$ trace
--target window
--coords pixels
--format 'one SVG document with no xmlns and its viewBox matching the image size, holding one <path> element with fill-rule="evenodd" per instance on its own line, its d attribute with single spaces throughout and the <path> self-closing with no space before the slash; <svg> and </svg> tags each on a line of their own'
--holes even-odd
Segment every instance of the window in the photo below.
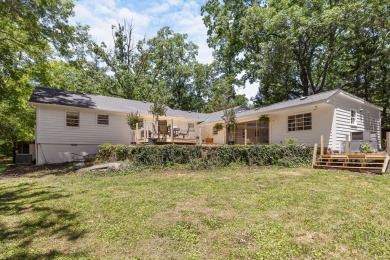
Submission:
<svg viewBox="0 0 390 260">
<path fill-rule="evenodd" d="M 288 116 L 288 131 L 294 131 L 307 130 L 311 130 L 312 128 L 312 117 L 311 113 L 307 113 L 305 114 L 300 114 L 296 115 Z"/>
<path fill-rule="evenodd" d="M 97 115 L 97 124 L 104 125 L 109 125 L 109 115 L 99 115 L 101 114 Z"/>
<path fill-rule="evenodd" d="M 357 125 L 357 114 L 356 110 L 351 110 L 351 125 Z"/>
<path fill-rule="evenodd" d="M 79 112 L 66 112 L 66 126 L 75 127 L 79 127 Z"/>
</svg>

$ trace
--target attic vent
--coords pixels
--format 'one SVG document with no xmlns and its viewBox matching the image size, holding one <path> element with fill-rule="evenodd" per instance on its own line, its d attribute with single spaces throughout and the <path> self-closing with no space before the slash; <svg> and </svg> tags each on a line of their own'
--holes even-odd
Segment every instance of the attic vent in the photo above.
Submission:
<svg viewBox="0 0 390 260">
<path fill-rule="evenodd" d="M 308 96 L 303 96 L 299 99 L 301 100 L 305 100 L 307 97 Z"/>
</svg>

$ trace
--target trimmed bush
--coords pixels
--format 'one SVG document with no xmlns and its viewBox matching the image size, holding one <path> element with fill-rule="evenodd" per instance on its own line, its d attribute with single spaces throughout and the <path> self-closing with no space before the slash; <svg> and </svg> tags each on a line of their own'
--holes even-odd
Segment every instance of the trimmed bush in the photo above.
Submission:
<svg viewBox="0 0 390 260">
<path fill-rule="evenodd" d="M 135 164 L 147 166 L 167 166 L 177 164 L 187 164 L 192 168 L 206 168 L 212 166 L 227 166 L 234 163 L 249 165 L 258 165 L 262 166 L 269 165 L 278 165 L 286 167 L 293 167 L 310 164 L 312 152 L 312 147 L 304 145 L 289 145 L 285 146 L 277 145 L 252 145 L 248 146 L 240 145 L 206 146 L 165 145 L 161 146 L 153 145 L 137 145 L 139 146 L 103 144 L 99 146 L 99 159 L 103 161 L 118 161 L 129 160 Z"/>
</svg>

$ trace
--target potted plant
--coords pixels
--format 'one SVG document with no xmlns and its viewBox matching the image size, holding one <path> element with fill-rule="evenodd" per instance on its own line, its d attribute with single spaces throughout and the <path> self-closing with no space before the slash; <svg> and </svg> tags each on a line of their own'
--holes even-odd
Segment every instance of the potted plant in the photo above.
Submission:
<svg viewBox="0 0 390 260">
<path fill-rule="evenodd" d="M 234 140 L 234 130 L 236 123 L 237 125 L 236 115 L 234 109 L 226 109 L 224 110 L 224 114 L 222 117 L 225 123 L 227 132 L 229 137 L 228 142 L 229 145 L 233 145 L 235 143 Z"/>
<path fill-rule="evenodd" d="M 138 114 L 138 110 L 136 113 L 131 112 L 131 113 L 127 115 L 127 123 L 129 126 L 132 131 L 133 129 L 133 139 L 134 141 L 130 143 L 132 144 L 136 144 L 135 132 L 137 123 L 139 128 L 143 128 L 143 118 L 141 118 L 139 112 Z"/>
<path fill-rule="evenodd" d="M 259 122 L 262 124 L 267 124 L 268 125 L 269 124 L 269 120 L 270 120 L 268 116 L 264 115 L 263 115 L 259 117 Z"/>
<path fill-rule="evenodd" d="M 205 143 L 208 144 L 212 144 L 213 142 L 213 137 L 210 137 L 208 134 L 207 137 L 205 139 Z"/>
<path fill-rule="evenodd" d="M 143 118 L 141 118 L 139 112 L 138 114 L 138 110 L 136 113 L 131 113 L 127 115 L 127 122 L 129 126 L 133 131 L 134 129 L 135 131 L 136 127 L 137 122 L 140 129 L 141 128 L 143 127 Z"/>
<path fill-rule="evenodd" d="M 223 129 L 223 125 L 220 123 L 216 123 L 213 127 L 214 132 L 218 132 L 222 130 Z"/>
</svg>

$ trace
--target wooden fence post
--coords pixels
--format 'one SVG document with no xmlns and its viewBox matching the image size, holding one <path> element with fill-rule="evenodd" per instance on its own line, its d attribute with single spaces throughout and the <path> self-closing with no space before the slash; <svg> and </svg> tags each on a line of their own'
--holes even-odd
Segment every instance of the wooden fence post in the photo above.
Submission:
<svg viewBox="0 0 390 260">
<path fill-rule="evenodd" d="M 314 168 L 315 162 L 316 164 L 317 150 L 317 143 L 315 143 L 314 146 L 313 150 L 312 163 L 312 168 Z"/>
<path fill-rule="evenodd" d="M 390 132 L 386 132 L 386 142 L 387 150 L 386 148 L 387 152 L 387 153 L 390 157 Z"/>
<path fill-rule="evenodd" d="M 350 145 L 349 136 L 350 135 L 346 134 L 345 149 L 345 153 L 348 154 L 349 154 Z"/>
<path fill-rule="evenodd" d="M 324 137 L 325 136 L 321 135 L 320 142 L 320 148 L 321 146 L 320 155 L 323 156 L 324 154 Z"/>
</svg>

